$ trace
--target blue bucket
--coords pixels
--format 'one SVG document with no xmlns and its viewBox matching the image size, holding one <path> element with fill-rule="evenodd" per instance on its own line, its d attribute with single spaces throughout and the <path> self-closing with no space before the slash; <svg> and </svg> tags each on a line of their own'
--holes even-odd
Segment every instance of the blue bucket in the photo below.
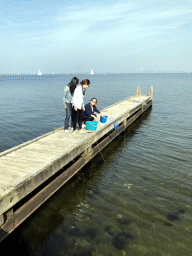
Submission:
<svg viewBox="0 0 192 256">
<path fill-rule="evenodd" d="M 106 123 L 107 121 L 108 116 L 107 116 L 103 115 L 105 116 L 100 116 L 100 122 L 102 123 Z"/>
<path fill-rule="evenodd" d="M 97 128 L 97 121 L 87 121 L 85 122 L 86 126 L 86 130 L 96 130 Z"/>
</svg>

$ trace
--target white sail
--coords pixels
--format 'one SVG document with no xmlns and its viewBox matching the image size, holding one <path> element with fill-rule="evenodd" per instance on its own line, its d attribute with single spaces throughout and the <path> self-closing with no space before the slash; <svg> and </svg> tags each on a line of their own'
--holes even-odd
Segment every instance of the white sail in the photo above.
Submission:
<svg viewBox="0 0 192 256">
<path fill-rule="evenodd" d="M 92 69 L 90 74 L 93 75 L 94 73 Z"/>
<path fill-rule="evenodd" d="M 38 75 L 42 75 L 41 71 L 39 69 Z"/>
</svg>

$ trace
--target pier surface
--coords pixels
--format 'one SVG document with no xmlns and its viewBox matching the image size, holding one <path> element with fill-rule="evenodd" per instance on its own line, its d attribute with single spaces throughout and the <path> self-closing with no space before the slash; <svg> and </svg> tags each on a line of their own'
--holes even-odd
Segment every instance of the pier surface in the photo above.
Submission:
<svg viewBox="0 0 192 256">
<path fill-rule="evenodd" d="M 103 110 L 103 114 L 108 115 L 108 122 L 104 124 L 98 124 L 96 131 L 86 131 L 84 128 L 84 133 L 78 133 L 73 134 L 69 129 L 69 133 L 64 133 L 63 127 L 15 147 L 0 153 L 0 241 L 12 231 L 60 187 L 68 180 L 97 153 L 106 145 L 145 111 L 149 107 L 152 105 L 152 87 L 149 87 L 149 91 L 148 95 L 141 95 L 139 86 L 135 95 L 120 102 L 108 107 Z M 15 210 L 14 206 L 58 172 L 61 169 L 70 163 L 73 160 L 75 165 L 63 171 L 63 176 L 50 182 L 51 184 L 41 190 L 33 197 L 28 200 Z M 119 131 L 114 131 L 114 122 L 119 123 Z M 111 131 L 111 136 L 107 136 Z M 93 146 L 95 143 L 97 146 Z"/>
</svg>

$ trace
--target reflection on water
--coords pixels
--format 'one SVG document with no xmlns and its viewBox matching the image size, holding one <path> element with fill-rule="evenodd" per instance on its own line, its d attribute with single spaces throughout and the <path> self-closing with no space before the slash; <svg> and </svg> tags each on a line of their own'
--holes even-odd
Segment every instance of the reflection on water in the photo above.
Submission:
<svg viewBox="0 0 192 256">
<path fill-rule="evenodd" d="M 10 242 L 15 249 L 25 255 L 35 255 L 39 256 L 48 255 L 98 255 L 112 255 L 187 255 L 192 255 L 192 235 L 191 168 L 192 164 L 191 153 L 191 136 L 188 121 L 192 114 L 188 112 L 189 106 L 188 101 L 181 107 L 175 103 L 175 99 L 177 91 L 175 86 L 179 87 L 182 78 L 178 76 L 174 81 L 169 77 L 165 78 L 152 76 L 150 81 L 146 82 L 148 78 L 144 76 L 142 82 L 152 84 L 156 82 L 153 108 L 148 111 L 112 142 L 95 157 L 74 177 L 67 183 L 6 239 L 0 245 L 2 251 L 5 247 L 8 254 L 10 249 Z M 191 90 L 188 86 L 188 91 L 181 94 L 179 101 L 184 103 Z M 169 92 L 174 88 L 174 94 L 165 94 L 166 86 L 170 85 Z M 180 123 L 175 116 L 175 111 L 184 118 Z M 138 76 L 133 76 L 133 80 L 129 77 L 130 82 L 133 86 L 135 80 Z M 114 75 L 109 82 L 116 80 Z M 121 83 L 123 88 L 126 84 Z M 116 101 L 114 97 L 111 101 Z M 172 82 L 174 86 L 170 87 Z"/>
</svg>

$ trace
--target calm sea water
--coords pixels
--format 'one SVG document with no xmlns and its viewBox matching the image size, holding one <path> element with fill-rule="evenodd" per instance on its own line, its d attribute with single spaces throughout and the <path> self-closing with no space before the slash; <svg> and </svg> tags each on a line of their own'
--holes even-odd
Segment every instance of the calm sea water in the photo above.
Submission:
<svg viewBox="0 0 192 256">
<path fill-rule="evenodd" d="M 91 80 L 91 86 L 86 90 L 85 103 L 95 96 L 98 100 L 97 108 L 101 109 L 135 94 L 137 85 L 141 86 L 141 94 L 147 94 L 149 85 L 153 85 L 154 92 L 153 107 L 103 150 L 73 178 L 56 193 L 0 244 L 0 251 L 6 250 L 6 255 L 11 255 L 11 251 L 14 247 L 15 253 L 26 255 L 47 256 L 58 255 L 74 256 L 81 255 L 111 256 L 118 255 L 183 255 L 188 256 L 192 255 L 192 136 L 191 128 L 192 124 L 192 74 L 107 74 L 105 75 L 75 75 L 81 80 L 87 78 Z M 41 135 L 63 125 L 65 114 L 62 101 L 63 88 L 71 79 L 73 75 L 44 75 L 40 77 L 30 75 L 20 76 L 21 75 L 0 76 L 0 152 Z"/>
</svg>

